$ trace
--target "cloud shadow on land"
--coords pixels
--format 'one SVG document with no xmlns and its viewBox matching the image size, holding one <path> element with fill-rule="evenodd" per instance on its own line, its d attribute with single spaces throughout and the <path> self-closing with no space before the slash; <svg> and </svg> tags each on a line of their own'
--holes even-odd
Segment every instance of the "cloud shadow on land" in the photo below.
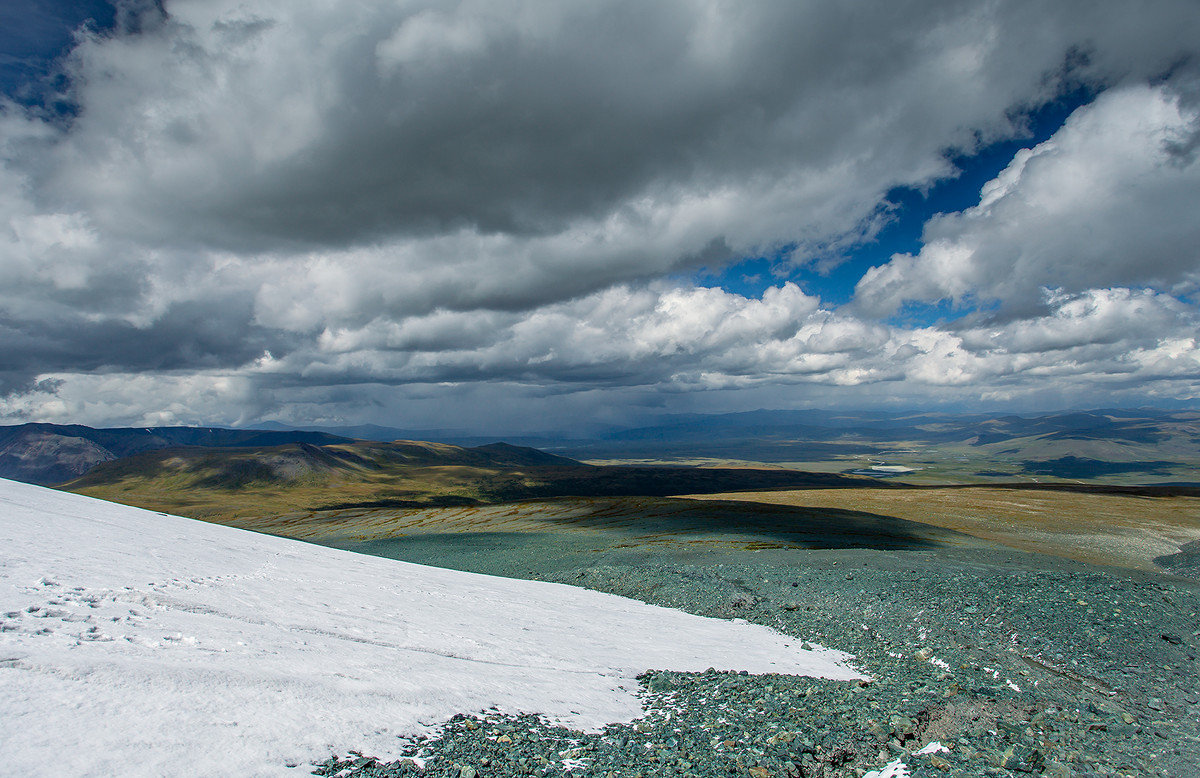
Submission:
<svg viewBox="0 0 1200 778">
<path fill-rule="evenodd" d="M 992 547 L 989 543 L 966 534 L 885 515 L 853 510 L 772 505 L 734 501 L 695 501 L 678 498 L 567 498 L 464 508 L 444 508 L 410 512 L 370 511 L 324 526 L 324 536 L 306 538 L 345 549 L 407 561 L 503 575 L 519 575 L 594 566 L 668 562 L 729 563 L 762 561 L 748 556 L 757 552 L 854 549 L 890 551 L 930 551 L 950 547 Z"/>
<path fill-rule="evenodd" d="M 770 489 L 825 488 L 891 488 L 875 479 L 854 477 L 838 474 L 778 469 L 677 467 L 669 466 L 586 466 L 562 466 L 541 470 L 533 481 L 519 475 L 503 474 L 481 481 L 481 490 L 489 500 L 498 502 L 545 498 L 590 497 L 666 497 L 671 495 L 713 493 Z"/>
<path fill-rule="evenodd" d="M 687 544 L 710 543 L 743 545 L 786 546 L 811 549 L 864 548 L 883 550 L 906 550 L 927 549 L 978 541 L 965 534 L 890 516 L 846 509 L 785 506 L 739 501 L 706 500 L 701 501 L 668 498 L 653 500 L 627 500 L 593 501 L 587 510 L 573 510 L 570 515 L 560 517 L 549 511 L 532 517 L 550 527 L 561 526 L 618 534 L 647 543 Z"/>
</svg>

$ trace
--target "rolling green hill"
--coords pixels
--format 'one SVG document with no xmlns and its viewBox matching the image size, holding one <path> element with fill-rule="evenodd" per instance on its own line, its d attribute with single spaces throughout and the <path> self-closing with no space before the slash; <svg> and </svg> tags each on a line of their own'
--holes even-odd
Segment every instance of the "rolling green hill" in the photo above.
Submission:
<svg viewBox="0 0 1200 778">
<path fill-rule="evenodd" d="M 879 486 L 869 479 L 782 469 L 593 466 L 529 448 L 497 443 L 471 448 L 436 443 L 357 441 L 320 446 L 302 443 L 256 448 L 215 448 L 193 447 L 154 450 L 99 464 L 85 475 L 62 485 L 63 489 L 113 501 L 202 519 L 222 521 L 240 517 L 277 515 L 297 511 L 341 510 L 351 508 L 416 508 L 486 504 L 522 499 L 576 496 L 661 496 L 676 493 L 730 492 L 742 490 Z"/>
</svg>

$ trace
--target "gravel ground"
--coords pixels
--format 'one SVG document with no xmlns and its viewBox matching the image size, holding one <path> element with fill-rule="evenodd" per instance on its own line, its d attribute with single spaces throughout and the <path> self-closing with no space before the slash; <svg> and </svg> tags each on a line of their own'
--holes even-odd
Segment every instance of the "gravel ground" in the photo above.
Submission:
<svg viewBox="0 0 1200 778">
<path fill-rule="evenodd" d="M 932 776 L 1200 776 L 1200 584 L 1185 578 L 1105 568 L 998 548 L 949 548 L 929 551 L 883 551 L 870 549 L 733 551 L 693 558 L 664 555 L 573 567 L 549 558 L 541 568 L 527 556 L 520 560 L 523 576 L 574 584 L 709 616 L 738 618 L 772 627 L 795 637 L 853 653 L 872 683 L 848 683 L 779 675 L 649 672 L 642 677 L 646 714 L 641 720 L 590 734 L 561 729 L 533 716 L 509 716 L 490 710 L 448 721 L 436 736 L 409 744 L 412 759 L 386 764 L 360 754 L 332 757 L 315 775 L 360 776 L 726 776 L 806 778 Z M 461 539 L 437 564 L 511 575 L 518 544 L 504 552 L 491 539 L 484 555 Z M 900 759 L 909 773 L 885 767 Z M 935 741 L 942 749 L 915 753 Z M 399 545 L 389 555 L 407 558 Z"/>
</svg>

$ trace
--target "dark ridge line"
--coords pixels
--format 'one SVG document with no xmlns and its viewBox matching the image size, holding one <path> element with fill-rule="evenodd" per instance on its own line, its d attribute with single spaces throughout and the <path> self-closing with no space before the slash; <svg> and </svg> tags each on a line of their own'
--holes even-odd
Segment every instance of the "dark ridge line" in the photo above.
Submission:
<svg viewBox="0 0 1200 778">
<path fill-rule="evenodd" d="M 893 481 L 889 484 L 894 488 L 914 490 L 963 489 L 969 488 L 1026 490 L 1035 491 L 1059 491 L 1084 493 L 1126 495 L 1153 497 L 1174 497 L 1179 496 L 1200 497 L 1200 483 L 1185 482 L 1180 483 L 1130 485 L 1053 483 L 1028 483 L 1024 482 L 982 483 L 977 484 L 965 483 L 937 485 L 915 484 Z"/>
</svg>

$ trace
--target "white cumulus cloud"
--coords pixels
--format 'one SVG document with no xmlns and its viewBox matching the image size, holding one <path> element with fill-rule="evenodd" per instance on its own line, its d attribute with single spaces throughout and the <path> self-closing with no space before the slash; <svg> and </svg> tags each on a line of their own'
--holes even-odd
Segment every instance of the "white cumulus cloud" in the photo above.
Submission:
<svg viewBox="0 0 1200 778">
<path fill-rule="evenodd" d="M 1027 314 L 1043 303 L 1043 288 L 1073 293 L 1104 286 L 1141 286 L 1162 289 L 1193 289 L 1200 278 L 1200 221 L 1193 216 L 1200 196 L 1200 160 L 1189 146 L 1200 133 L 1200 108 L 1164 86 L 1139 85 L 1114 90 L 1076 111 L 1050 140 L 1018 153 L 1006 170 L 983 188 L 979 205 L 962 212 L 937 216 L 926 225 L 920 254 L 894 256 L 888 264 L 868 270 L 856 288 L 856 303 L 865 313 L 890 314 L 909 301 L 930 302 L 947 298 L 960 303 L 972 298 L 1001 302 L 1006 309 Z"/>
</svg>

